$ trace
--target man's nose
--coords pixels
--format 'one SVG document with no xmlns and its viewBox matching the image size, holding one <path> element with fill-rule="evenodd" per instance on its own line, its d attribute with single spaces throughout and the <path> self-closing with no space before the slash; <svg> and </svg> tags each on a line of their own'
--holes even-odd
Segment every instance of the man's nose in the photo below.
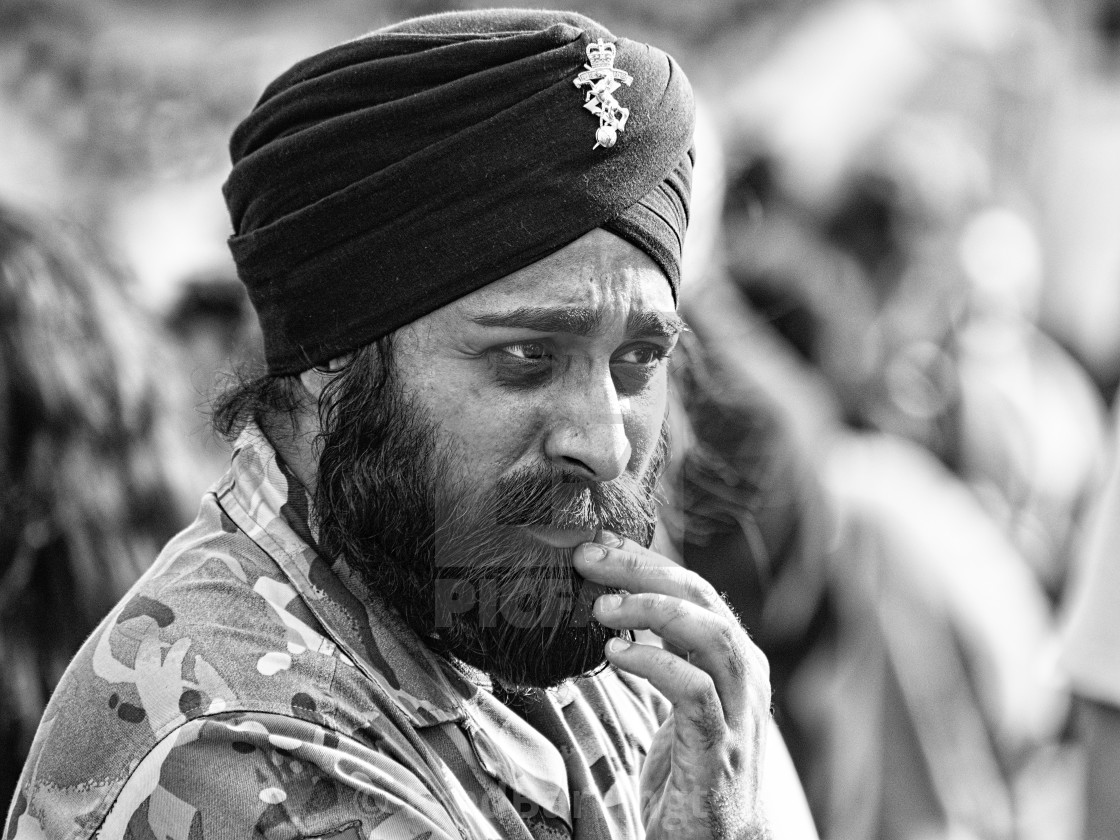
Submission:
<svg viewBox="0 0 1120 840">
<path fill-rule="evenodd" d="M 620 476 L 630 462 L 631 448 L 623 418 L 623 405 L 608 374 L 580 388 L 572 388 L 563 404 L 556 407 L 545 438 L 545 455 L 555 465 L 582 478 L 597 481 L 610 481 Z"/>
</svg>

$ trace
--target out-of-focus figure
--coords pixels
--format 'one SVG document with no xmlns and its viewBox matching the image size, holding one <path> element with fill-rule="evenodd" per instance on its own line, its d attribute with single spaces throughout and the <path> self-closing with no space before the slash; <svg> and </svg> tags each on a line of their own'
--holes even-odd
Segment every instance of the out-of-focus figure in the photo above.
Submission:
<svg viewBox="0 0 1120 840">
<path fill-rule="evenodd" d="M 833 206 L 800 206 L 774 181 L 767 161 L 755 164 L 734 186 L 728 219 L 731 273 L 741 291 L 832 392 L 847 426 L 895 434 L 923 447 L 965 482 L 1019 551 L 1052 600 L 1060 594 L 1084 504 L 1100 481 L 1099 454 L 1105 438 L 1104 404 L 1081 365 L 1036 325 L 1043 265 L 1035 233 L 1021 212 L 983 200 L 978 184 L 947 206 L 944 196 L 932 196 L 915 184 L 917 176 L 891 160 L 917 129 L 902 118 L 853 169 Z M 926 150 L 910 150 L 909 170 L 943 171 L 927 137 Z M 747 215 L 737 207 L 753 200 Z"/>
<path fill-rule="evenodd" d="M 192 463 L 181 447 L 163 396 L 172 387 L 157 338 L 110 263 L 77 231 L 0 205 L 0 675 L 0 800 L 7 806 L 47 699 L 75 650 L 189 515 L 184 485 L 175 482 L 192 473 Z"/>
<path fill-rule="evenodd" d="M 1102 481 L 1101 456 L 1107 445 L 1106 407 L 1087 371 L 1038 324 L 1044 264 L 1037 233 L 1023 215 L 1007 207 L 987 206 L 970 215 L 959 239 L 958 253 L 968 284 L 968 308 L 953 337 L 956 442 L 951 466 L 973 490 L 997 525 L 1008 535 L 1053 604 L 1065 588 L 1087 507 Z"/>
<path fill-rule="evenodd" d="M 1053 666 L 1054 600 L 1060 597 L 1086 502 L 1098 484 L 1105 409 L 1085 371 L 1036 325 L 1046 265 L 1031 203 L 1045 76 L 1021 71 L 1049 49 L 1047 20 L 1032 2 L 906 5 L 864 0 L 839 0 L 786 15 L 721 67 L 730 178 L 724 222 L 726 272 L 682 304 L 705 352 L 708 381 L 691 393 L 694 444 L 682 521 L 674 525 L 686 564 L 718 579 L 771 659 L 776 712 L 804 780 L 823 838 L 1070 838 L 1073 758 L 1062 741 L 1068 698 Z M 767 481 L 790 489 L 786 495 L 756 491 Z M 786 499 L 785 507 L 759 506 L 761 498 Z"/>
<path fill-rule="evenodd" d="M 1085 751 L 1084 792 L 1085 822 L 1083 837 L 1087 840 L 1103 840 L 1120 836 L 1120 796 L 1117 789 L 1120 776 L 1120 415 L 1114 421 L 1110 476 L 1093 512 L 1092 521 L 1075 574 L 1065 611 L 1064 664 L 1073 682 L 1073 691 L 1078 703 L 1079 740 Z"/>
<path fill-rule="evenodd" d="M 674 453 L 661 482 L 667 503 L 661 509 L 663 548 L 686 567 L 700 574 L 723 593 L 768 659 L 776 706 L 774 713 L 788 745 L 795 751 L 804 747 L 797 721 L 787 714 L 790 680 L 813 647 L 823 596 L 823 561 L 831 536 L 831 520 L 812 458 L 833 419 L 828 395 L 805 380 L 788 354 L 735 294 L 723 277 L 720 224 L 725 189 L 722 151 L 710 99 L 697 102 L 696 151 L 690 225 L 686 241 L 681 309 L 693 331 L 681 337 L 672 366 L 670 425 Z"/>
<path fill-rule="evenodd" d="M 1048 0 L 1063 37 L 1051 130 L 1046 140 L 1049 156 L 1039 175 L 1045 186 L 1042 221 L 1049 273 L 1042 291 L 1041 323 L 1082 361 L 1107 400 L 1120 383 L 1120 238 L 1115 234 L 1120 224 L 1120 128 L 1120 4 L 1113 0 Z"/>
<path fill-rule="evenodd" d="M 180 415 L 184 422 L 185 435 L 206 466 L 201 485 L 197 489 L 200 494 L 228 468 L 229 446 L 214 433 L 209 420 L 209 410 L 213 396 L 233 373 L 261 366 L 258 329 L 244 288 L 236 278 L 223 272 L 195 274 L 176 284 L 178 295 L 162 319 L 166 326 L 175 356 L 182 366 L 185 387 L 178 396 L 182 401 Z"/>
</svg>

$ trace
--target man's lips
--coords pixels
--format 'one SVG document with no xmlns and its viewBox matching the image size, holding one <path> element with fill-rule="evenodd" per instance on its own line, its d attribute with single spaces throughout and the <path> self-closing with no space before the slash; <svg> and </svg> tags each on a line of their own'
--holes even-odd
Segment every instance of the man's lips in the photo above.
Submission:
<svg viewBox="0 0 1120 840">
<path fill-rule="evenodd" d="M 592 529 L 574 529 L 556 528 L 544 526 L 524 526 L 526 532 L 536 539 L 556 548 L 571 549 L 582 543 L 593 541 L 596 531 Z"/>
</svg>

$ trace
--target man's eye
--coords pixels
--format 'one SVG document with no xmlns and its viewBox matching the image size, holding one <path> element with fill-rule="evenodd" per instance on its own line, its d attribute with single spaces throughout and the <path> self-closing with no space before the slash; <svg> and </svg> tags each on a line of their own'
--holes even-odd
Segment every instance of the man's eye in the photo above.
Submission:
<svg viewBox="0 0 1120 840">
<path fill-rule="evenodd" d="M 654 365 L 669 355 L 669 351 L 657 345 L 648 344 L 640 345 L 629 348 L 623 353 L 614 358 L 615 363 L 634 365 Z"/>
<path fill-rule="evenodd" d="M 544 344 L 539 342 L 524 342 L 519 344 L 509 345 L 501 348 L 502 352 L 510 355 L 520 360 L 530 362 L 537 362 L 546 361 L 550 358 L 548 351 Z"/>
<path fill-rule="evenodd" d="M 618 393 L 630 395 L 639 393 L 646 388 L 660 369 L 661 363 L 669 357 L 671 350 L 656 344 L 639 344 L 627 348 L 621 353 L 612 358 L 612 373 Z"/>
<path fill-rule="evenodd" d="M 510 387 L 519 388 L 537 387 L 550 379 L 553 374 L 556 360 L 553 348 L 542 342 L 530 341 L 496 347 L 488 353 L 490 359 L 499 381 Z"/>
</svg>

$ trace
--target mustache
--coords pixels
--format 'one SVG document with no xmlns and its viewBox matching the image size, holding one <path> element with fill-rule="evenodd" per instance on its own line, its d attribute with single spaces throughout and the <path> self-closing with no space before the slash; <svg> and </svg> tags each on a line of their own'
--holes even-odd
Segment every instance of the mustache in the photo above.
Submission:
<svg viewBox="0 0 1120 840">
<path fill-rule="evenodd" d="M 476 529 L 470 541 L 478 549 L 487 542 L 486 536 L 476 532 L 480 523 L 492 523 L 491 534 L 497 535 L 517 527 L 542 527 L 569 530 L 608 530 L 649 546 L 657 521 L 658 483 L 671 446 L 667 427 L 662 428 L 649 465 L 641 476 L 626 474 L 607 482 L 587 480 L 548 466 L 524 468 L 497 481 L 492 491 L 481 497 L 468 493 L 457 494 L 433 536 L 437 543 L 463 539 L 468 528 Z"/>
<path fill-rule="evenodd" d="M 641 517 L 643 506 L 639 488 L 625 486 L 621 483 L 598 484 L 557 475 L 520 474 L 503 478 L 496 486 L 494 516 L 497 524 L 505 526 L 540 526 L 567 529 L 591 529 L 608 526 Z"/>
</svg>

